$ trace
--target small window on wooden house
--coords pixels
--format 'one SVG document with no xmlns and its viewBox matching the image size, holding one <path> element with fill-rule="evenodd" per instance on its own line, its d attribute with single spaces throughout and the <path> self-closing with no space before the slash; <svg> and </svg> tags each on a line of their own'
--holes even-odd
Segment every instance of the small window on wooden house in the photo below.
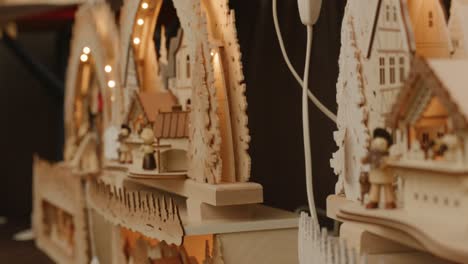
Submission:
<svg viewBox="0 0 468 264">
<path fill-rule="evenodd" d="M 405 59 L 404 57 L 400 57 L 399 60 L 399 73 L 400 81 L 402 84 L 405 80 L 405 69 L 404 65 L 405 63 Z"/>
<path fill-rule="evenodd" d="M 431 11 L 429 11 L 429 18 L 428 23 L 429 27 L 433 27 L 433 12 Z"/>
<path fill-rule="evenodd" d="M 397 20 L 397 9 L 394 5 L 393 7 L 393 21 L 396 22 Z"/>
<path fill-rule="evenodd" d="M 386 20 L 387 22 L 390 21 L 390 6 L 388 5 L 386 5 Z"/>
<path fill-rule="evenodd" d="M 393 84 L 395 83 L 395 59 L 396 58 L 392 57 L 389 59 L 390 69 L 390 83 Z"/>
<path fill-rule="evenodd" d="M 191 74 L 190 63 L 190 59 L 188 55 L 186 57 L 186 70 L 187 68 L 186 77 L 189 78 L 190 78 Z"/>
<path fill-rule="evenodd" d="M 385 58 L 381 57 L 380 59 L 379 57 L 379 76 L 380 84 L 383 85 L 385 84 Z"/>
</svg>

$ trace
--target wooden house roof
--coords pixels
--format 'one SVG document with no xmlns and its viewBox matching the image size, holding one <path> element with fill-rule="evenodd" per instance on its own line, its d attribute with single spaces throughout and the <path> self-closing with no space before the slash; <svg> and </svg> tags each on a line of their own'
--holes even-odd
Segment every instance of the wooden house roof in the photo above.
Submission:
<svg viewBox="0 0 468 264">
<path fill-rule="evenodd" d="M 402 32 L 408 48 L 412 52 L 416 52 L 416 45 L 414 41 L 412 28 L 407 6 L 406 0 L 394 0 L 398 5 L 396 10 L 400 13 L 401 21 L 401 26 Z M 365 51 L 366 57 L 370 58 L 372 51 L 373 46 L 376 41 L 376 35 L 377 31 L 378 21 L 380 17 L 380 12 L 382 12 L 382 2 L 385 0 L 378 0 L 377 9 L 374 16 L 372 28 L 371 33 L 368 40 L 368 44 Z"/>
<path fill-rule="evenodd" d="M 155 137 L 161 139 L 188 138 L 189 134 L 188 130 L 189 118 L 189 111 L 172 111 L 168 112 L 160 112 L 158 115 L 154 124 L 154 129 Z"/>
<path fill-rule="evenodd" d="M 137 92 L 130 107 L 129 112 L 127 115 L 127 119 L 135 103 L 140 104 L 146 117 L 149 122 L 154 123 L 159 112 L 166 112 L 171 111 L 173 107 L 177 105 L 177 99 L 169 90 L 168 92 Z"/>
<path fill-rule="evenodd" d="M 445 108 L 449 112 L 454 124 L 454 128 L 463 128 L 467 127 L 468 121 L 468 75 L 466 71 L 468 68 L 468 60 L 440 59 L 427 59 L 417 56 L 413 63 L 412 71 L 404 86 L 400 91 L 398 96 L 387 119 L 387 124 L 391 127 L 396 127 L 399 120 L 405 120 L 410 121 L 420 115 L 434 95 L 438 97 Z"/>
</svg>

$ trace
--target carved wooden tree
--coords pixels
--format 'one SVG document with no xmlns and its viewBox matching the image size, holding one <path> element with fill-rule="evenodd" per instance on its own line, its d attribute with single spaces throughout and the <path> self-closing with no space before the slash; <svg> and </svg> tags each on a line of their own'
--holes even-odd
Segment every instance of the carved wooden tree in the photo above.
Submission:
<svg viewBox="0 0 468 264">
<path fill-rule="evenodd" d="M 363 80 L 361 56 L 356 37 L 353 18 L 349 15 L 343 24 L 342 35 L 342 44 L 339 61 L 340 71 L 337 86 L 338 116 L 337 125 L 339 130 L 334 133 L 334 137 L 339 149 L 332 157 L 331 164 L 335 172 L 339 177 L 336 187 L 336 192 L 345 192 L 348 199 L 357 200 L 360 192 L 358 179 L 362 170 L 362 158 L 365 156 L 368 142 L 367 113 L 365 109 L 364 84 Z"/>
<path fill-rule="evenodd" d="M 190 139 L 189 151 L 188 155 L 189 159 L 189 177 L 194 178 L 204 177 L 200 180 L 210 183 L 215 183 L 220 181 L 222 172 L 222 163 L 219 155 L 221 144 L 221 137 L 219 133 L 219 128 L 218 117 L 215 112 L 216 106 L 215 96 L 213 87 L 214 83 L 213 78 L 209 78 L 206 73 L 206 65 L 202 62 L 208 59 L 201 46 L 196 50 L 198 51 L 195 58 L 196 64 L 195 63 L 194 75 L 196 79 L 194 82 L 192 101 L 192 108 L 190 116 L 191 123 L 189 127 L 190 131 L 189 135 Z"/>
</svg>

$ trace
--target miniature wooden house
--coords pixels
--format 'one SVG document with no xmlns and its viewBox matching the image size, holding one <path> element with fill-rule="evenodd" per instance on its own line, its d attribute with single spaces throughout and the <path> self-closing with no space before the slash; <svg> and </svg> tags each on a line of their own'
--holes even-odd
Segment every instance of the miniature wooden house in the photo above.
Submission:
<svg viewBox="0 0 468 264">
<path fill-rule="evenodd" d="M 367 49 L 366 55 L 373 67 L 373 74 L 368 77 L 370 88 L 376 90 L 377 101 L 381 102 L 379 105 L 380 109 L 376 109 L 383 118 L 389 111 L 395 98 L 407 77 L 410 68 L 412 55 L 415 50 L 415 45 L 413 41 L 411 26 L 409 23 L 409 18 L 405 4 L 400 0 L 380 0 L 378 4 L 374 22 Z"/>
<path fill-rule="evenodd" d="M 466 101 L 468 97 L 465 86 L 468 80 L 465 70 L 468 66 L 468 61 L 416 58 L 412 73 L 401 92 L 388 120 L 388 124 L 394 128 L 395 145 L 392 153 L 400 159 L 391 163 L 397 175 L 402 178 L 404 209 L 411 215 L 421 217 L 430 217 L 433 221 L 438 220 L 454 225 L 461 230 L 467 230 L 468 226 L 464 220 L 468 212 L 468 164 L 468 130 Z"/>
<path fill-rule="evenodd" d="M 131 128 L 133 137 L 138 139 L 140 131 L 146 126 L 151 126 L 155 123 L 157 116 L 160 111 L 171 111 L 173 106 L 175 106 L 177 103 L 176 99 L 172 93 L 168 92 L 140 92 L 135 94 L 133 99 L 128 110 L 125 123 Z"/>
</svg>

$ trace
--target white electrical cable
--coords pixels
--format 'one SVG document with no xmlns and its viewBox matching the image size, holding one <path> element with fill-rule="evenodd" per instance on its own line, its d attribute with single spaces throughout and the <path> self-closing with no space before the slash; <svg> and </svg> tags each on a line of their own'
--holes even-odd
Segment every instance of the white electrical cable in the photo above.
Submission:
<svg viewBox="0 0 468 264">
<path fill-rule="evenodd" d="M 272 7 L 274 25 L 282 54 L 287 65 L 292 74 L 300 85 L 307 91 L 307 94 L 310 99 L 319 110 L 331 120 L 336 123 L 336 115 L 332 112 L 318 100 L 312 92 L 308 90 L 308 86 L 303 86 L 303 81 L 297 73 L 290 61 L 285 48 L 279 25 L 277 14 L 277 0 L 273 0 Z"/>
<path fill-rule="evenodd" d="M 313 190 L 312 167 L 311 147 L 310 142 L 310 132 L 309 121 L 307 87 L 308 87 L 310 62 L 312 41 L 313 35 L 312 26 L 308 25 L 307 28 L 307 43 L 305 64 L 304 69 L 304 73 L 302 97 L 302 111 L 304 151 L 305 161 L 306 182 L 306 186 L 309 208 L 311 216 L 318 220 L 315 206 Z"/>
</svg>

